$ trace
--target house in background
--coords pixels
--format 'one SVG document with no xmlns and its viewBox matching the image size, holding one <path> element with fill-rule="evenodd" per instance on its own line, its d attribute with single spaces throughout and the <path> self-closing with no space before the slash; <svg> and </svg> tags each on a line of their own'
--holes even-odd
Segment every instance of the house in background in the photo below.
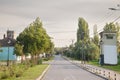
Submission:
<svg viewBox="0 0 120 80">
<path fill-rule="evenodd" d="M 7 35 L 4 34 L 3 37 L 3 39 L 0 39 L 0 52 L 1 50 L 0 55 L 0 61 L 7 61 L 9 58 L 10 61 L 15 60 L 16 60 L 16 55 L 13 55 L 14 51 L 14 47 L 16 40 L 14 38 L 14 31 L 8 30 L 7 31 Z"/>
</svg>

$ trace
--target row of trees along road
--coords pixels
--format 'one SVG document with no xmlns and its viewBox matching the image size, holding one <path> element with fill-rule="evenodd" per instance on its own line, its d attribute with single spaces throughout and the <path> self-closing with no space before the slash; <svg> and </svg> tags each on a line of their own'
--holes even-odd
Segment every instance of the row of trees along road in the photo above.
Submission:
<svg viewBox="0 0 120 80">
<path fill-rule="evenodd" d="M 80 60 L 87 60 L 85 61 L 92 60 L 97 60 L 99 59 L 100 51 L 100 47 L 99 43 L 100 39 L 99 40 L 99 35 L 98 33 L 94 34 L 93 38 L 90 38 L 89 33 L 88 24 L 83 18 L 79 18 L 78 21 L 77 37 L 77 40 L 74 45 L 72 44 L 70 45 L 68 49 L 64 50 L 64 55 L 66 55 L 66 56 L 74 58 Z M 116 31 L 117 33 L 117 39 L 119 39 L 119 33 L 120 35 L 119 31 L 120 33 L 120 27 L 118 23 L 114 24 L 115 23 L 108 23 L 110 24 L 106 24 L 104 27 L 103 31 L 110 31 L 108 32 Z M 118 48 L 119 48 L 120 48 L 119 44 L 118 43 Z M 119 49 L 117 50 L 120 50 L 120 49 Z"/>
<path fill-rule="evenodd" d="M 14 50 L 15 52 L 14 53 L 19 56 L 23 56 L 24 55 L 26 56 L 30 54 L 31 56 L 31 60 L 33 64 L 37 64 L 37 63 L 39 59 L 39 54 L 46 53 L 50 53 L 48 54 L 52 53 L 54 46 L 54 45 L 51 40 L 50 36 L 46 33 L 46 31 L 43 27 L 42 21 L 41 23 L 39 16 L 38 18 L 35 18 L 37 19 L 33 22 L 26 28 L 21 32 L 17 38 L 17 42 L 15 46 L 15 50 Z"/>
</svg>

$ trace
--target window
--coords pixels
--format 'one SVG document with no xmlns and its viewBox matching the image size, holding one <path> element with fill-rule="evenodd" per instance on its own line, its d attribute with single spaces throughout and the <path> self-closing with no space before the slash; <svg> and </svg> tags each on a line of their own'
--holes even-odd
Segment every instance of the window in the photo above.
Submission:
<svg viewBox="0 0 120 80">
<path fill-rule="evenodd" d="M 113 39 L 113 36 L 115 35 L 111 34 L 106 34 L 106 38 L 109 39 Z"/>
</svg>

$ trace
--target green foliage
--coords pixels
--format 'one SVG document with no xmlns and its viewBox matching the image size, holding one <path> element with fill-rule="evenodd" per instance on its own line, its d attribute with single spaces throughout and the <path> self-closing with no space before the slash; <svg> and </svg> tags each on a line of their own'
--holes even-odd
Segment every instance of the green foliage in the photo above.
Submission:
<svg viewBox="0 0 120 80">
<path fill-rule="evenodd" d="M 34 80 L 41 75 L 43 71 L 47 68 L 48 65 L 47 64 L 45 65 L 37 65 L 33 67 L 31 67 L 25 71 L 21 77 L 13 79 L 16 80 Z"/>
<path fill-rule="evenodd" d="M 6 79 L 10 77 L 10 75 L 9 71 L 3 71 L 5 72 L 1 72 L 0 75 L 0 79 Z"/>
<path fill-rule="evenodd" d="M 23 54 L 23 46 L 17 43 L 16 42 L 14 50 L 14 54 L 16 54 L 18 56 L 22 56 Z"/>
<path fill-rule="evenodd" d="M 38 64 L 42 64 L 42 59 L 39 59 L 38 62 Z"/>
<path fill-rule="evenodd" d="M 0 72 L 0 80 L 3 79 L 8 79 L 12 78 L 21 77 L 23 75 L 24 69 L 25 71 L 28 67 L 26 69 L 26 65 L 13 65 L 8 67 L 4 66 L 1 66 L 0 69 L 1 69 Z"/>
<path fill-rule="evenodd" d="M 117 28 L 115 24 L 113 23 L 108 23 L 110 24 L 107 23 L 104 28 L 104 31 L 107 32 L 116 32 L 117 30 Z"/>
<path fill-rule="evenodd" d="M 78 20 L 78 24 L 77 37 L 77 41 L 74 45 L 74 47 L 70 46 L 67 50 L 64 51 L 64 55 L 68 56 L 66 57 L 71 57 L 75 59 L 82 60 L 87 60 L 85 61 L 92 60 L 98 60 L 99 56 L 99 46 L 98 48 L 99 39 L 98 35 L 94 36 L 94 39 L 91 40 L 89 37 L 89 33 L 88 24 L 83 18 L 79 18 Z"/>
<path fill-rule="evenodd" d="M 79 18 L 78 20 L 78 24 L 77 37 L 77 41 L 78 43 L 80 39 L 81 40 L 89 38 L 89 35 L 88 24 L 83 18 Z"/>
<path fill-rule="evenodd" d="M 98 46 L 99 45 L 94 44 L 96 43 L 91 42 L 89 45 L 89 59 L 92 60 L 98 60 L 99 58 L 99 51 L 100 53 L 99 49 L 100 50 Z"/>
<path fill-rule="evenodd" d="M 52 53 L 54 46 L 51 40 L 51 39 L 44 28 L 43 29 L 43 25 L 39 18 L 35 18 L 37 19 L 32 23 L 26 28 L 25 28 L 23 32 L 21 32 L 17 38 L 17 41 L 23 45 L 24 45 L 23 47 L 23 51 L 24 55 L 26 55 L 31 54 L 33 62 L 39 59 L 35 59 L 36 55 L 38 58 L 38 55 L 45 52 L 50 53 Z M 16 52 L 17 53 L 18 53 L 17 49 Z"/>
<path fill-rule="evenodd" d="M 100 42 L 98 35 L 96 35 L 98 34 L 94 35 L 93 40 L 94 44 L 99 45 L 99 40 Z"/>
<path fill-rule="evenodd" d="M 78 20 L 78 24 L 77 37 L 77 43 L 76 41 L 75 46 L 73 52 L 75 52 L 76 55 L 74 55 L 76 59 L 82 60 L 85 59 L 83 60 L 88 60 L 88 49 L 89 51 L 88 47 L 90 39 L 89 38 L 89 33 L 88 24 L 83 18 L 79 18 Z"/>
<path fill-rule="evenodd" d="M 38 52 L 36 51 L 44 52 L 48 51 L 52 48 L 50 47 L 54 45 L 53 44 L 50 39 L 50 38 L 46 32 L 46 30 L 42 27 L 42 23 L 38 17 L 34 22 L 29 25 L 30 26 L 26 28 L 17 38 L 18 41 L 22 43 L 23 43 L 24 47 L 24 52 L 26 53 L 30 53 L 35 54 Z"/>
<path fill-rule="evenodd" d="M 7 67 L 8 66 L 0 66 L 0 80 L 27 80 L 25 79 L 30 80 L 35 80 L 40 74 L 41 76 L 41 74 L 48 65 L 39 65 L 32 67 L 28 67 L 27 65 L 23 65 L 21 64 L 19 65 L 15 65 Z"/>
</svg>

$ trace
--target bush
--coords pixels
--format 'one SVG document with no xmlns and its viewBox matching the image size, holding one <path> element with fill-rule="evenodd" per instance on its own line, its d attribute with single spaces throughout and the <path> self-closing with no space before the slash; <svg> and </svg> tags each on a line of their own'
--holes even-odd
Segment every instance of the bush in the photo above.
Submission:
<svg viewBox="0 0 120 80">
<path fill-rule="evenodd" d="M 23 71 L 24 70 L 21 69 L 17 70 L 15 74 L 17 75 L 14 77 L 21 77 L 23 75 Z"/>
<path fill-rule="evenodd" d="M 9 71 L 4 71 L 6 72 L 2 72 L 1 75 L 1 79 L 6 79 L 10 77 L 10 75 Z"/>
<path fill-rule="evenodd" d="M 9 80 L 13 80 L 15 78 L 21 77 L 23 75 L 24 71 L 27 71 L 25 70 L 30 69 L 28 68 L 35 65 L 29 62 L 26 63 L 14 65 L 8 66 L 10 67 L 6 66 L 0 66 L 0 80 L 7 80 L 5 79 Z M 42 59 L 39 59 L 38 62 L 38 64 L 42 64 Z M 27 66 L 27 64 L 28 64 L 28 65 Z"/>
<path fill-rule="evenodd" d="M 38 64 L 42 64 L 42 59 L 39 59 L 38 62 Z"/>
<path fill-rule="evenodd" d="M 21 65 L 15 65 L 7 67 L 5 66 L 0 67 L 1 71 L 0 69 L 0 80 L 3 79 L 9 79 L 22 76 L 22 75 L 25 69 L 26 71 L 29 67 L 27 65 L 23 65 L 19 64 Z"/>
<path fill-rule="evenodd" d="M 45 61 L 46 61 L 50 60 L 47 58 L 42 59 Z"/>
</svg>

